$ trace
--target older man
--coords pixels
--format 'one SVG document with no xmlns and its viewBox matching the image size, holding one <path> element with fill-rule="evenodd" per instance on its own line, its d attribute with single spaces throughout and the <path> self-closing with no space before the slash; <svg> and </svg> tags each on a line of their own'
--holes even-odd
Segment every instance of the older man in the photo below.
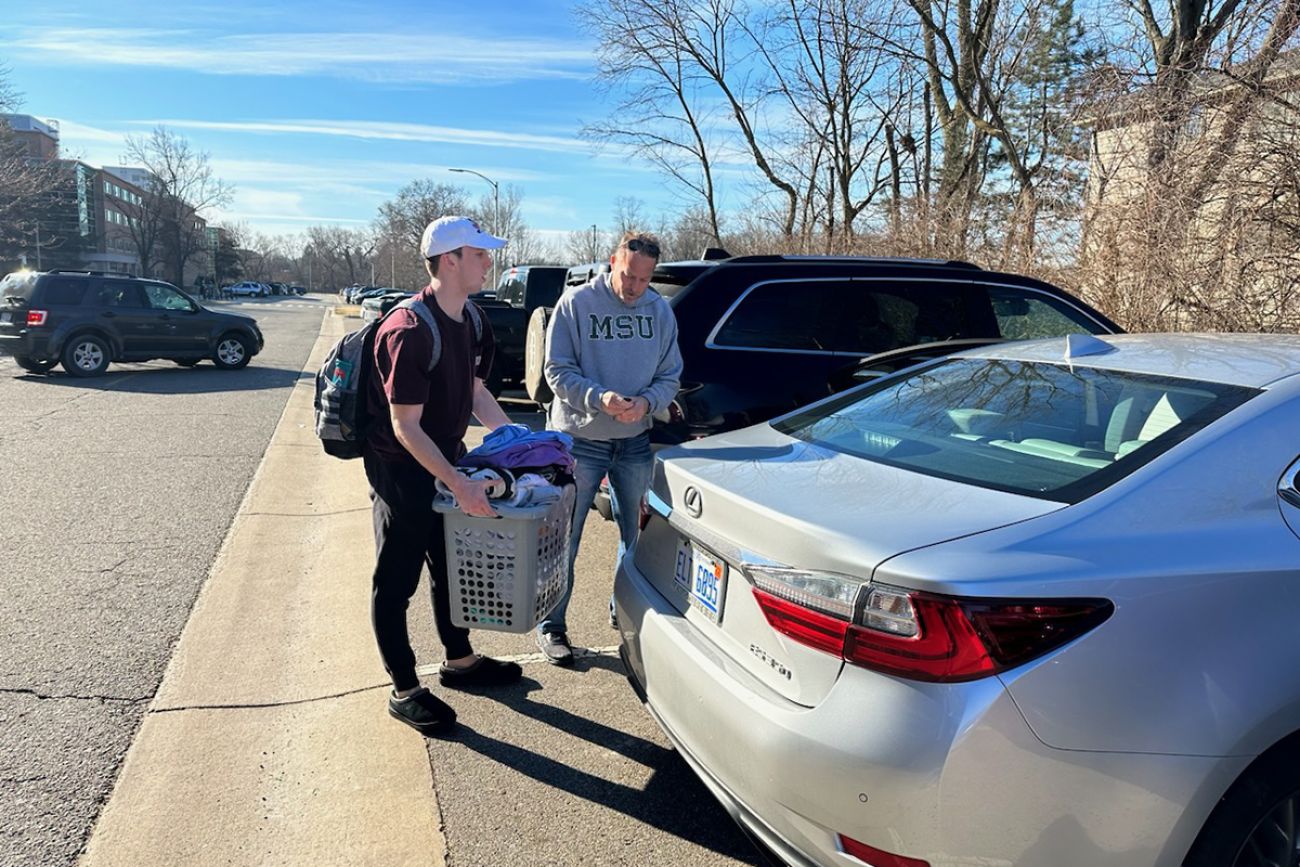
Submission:
<svg viewBox="0 0 1300 867">
<path fill-rule="evenodd" d="M 585 520 L 603 477 L 608 476 L 614 517 L 620 532 L 619 556 L 634 544 L 638 530 L 638 506 L 649 485 L 653 459 L 648 435 L 654 413 L 667 407 L 678 391 L 682 366 L 674 315 L 666 300 L 648 286 L 661 251 L 654 235 L 630 231 L 622 237 L 610 260 L 611 271 L 565 293 L 557 304 L 547 332 L 545 377 L 555 395 L 550 412 L 550 427 L 573 435 L 577 491 L 569 547 L 568 587 L 557 606 L 538 628 L 538 644 L 550 662 L 559 666 L 574 663 L 565 619 L 573 585 L 573 569 Z"/>
</svg>

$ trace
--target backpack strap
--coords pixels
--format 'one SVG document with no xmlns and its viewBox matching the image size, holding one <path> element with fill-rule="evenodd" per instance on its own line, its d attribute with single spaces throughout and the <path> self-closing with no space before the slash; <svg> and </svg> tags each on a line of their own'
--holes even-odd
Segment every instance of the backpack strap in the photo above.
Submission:
<svg viewBox="0 0 1300 867">
<path fill-rule="evenodd" d="M 401 302 L 393 307 L 404 307 L 411 310 L 428 325 L 432 335 L 432 351 L 428 371 L 432 372 L 440 361 L 442 348 L 440 332 L 433 314 L 421 296 L 417 294 Z M 465 309 L 471 320 L 474 330 L 475 360 L 476 366 L 481 356 L 478 352 L 483 332 L 482 313 L 473 302 L 466 300 Z"/>
</svg>

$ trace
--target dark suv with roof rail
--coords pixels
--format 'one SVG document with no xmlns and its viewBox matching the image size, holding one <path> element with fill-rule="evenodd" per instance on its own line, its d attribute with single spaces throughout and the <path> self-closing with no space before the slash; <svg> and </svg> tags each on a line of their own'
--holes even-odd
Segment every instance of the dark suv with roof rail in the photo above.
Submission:
<svg viewBox="0 0 1300 867">
<path fill-rule="evenodd" d="M 1000 341 L 1081 333 L 1118 333 L 1121 329 L 1107 317 L 1058 287 L 1029 277 L 990 271 L 959 261 L 854 257 L 764 255 L 659 264 L 654 272 L 651 287 L 667 298 L 676 316 L 684 365 L 680 391 L 666 418 L 658 418 L 651 438 L 657 443 L 675 443 L 765 421 L 860 382 L 963 348 Z M 549 391 L 528 376 L 529 393 L 534 399 L 549 400 Z M 541 348 L 533 345 L 527 354 L 541 357 Z M 529 341 L 543 339 L 530 329 Z"/>
<path fill-rule="evenodd" d="M 254 318 L 209 310 L 172 285 L 160 281 L 92 271 L 53 270 L 46 272 L 18 271 L 0 280 L 0 351 L 13 355 L 17 363 L 27 371 L 45 373 L 59 363 L 73 376 L 95 376 L 103 373 L 111 361 L 144 361 L 162 357 L 189 367 L 207 358 L 223 369 L 242 369 L 264 346 L 263 336 Z"/>
</svg>

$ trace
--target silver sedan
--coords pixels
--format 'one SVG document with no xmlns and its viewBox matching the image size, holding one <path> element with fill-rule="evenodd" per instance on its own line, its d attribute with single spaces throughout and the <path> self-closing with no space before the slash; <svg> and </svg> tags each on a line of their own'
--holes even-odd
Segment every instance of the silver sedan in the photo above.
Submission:
<svg viewBox="0 0 1300 867">
<path fill-rule="evenodd" d="M 639 542 L 620 564 L 614 591 L 623 652 L 633 686 L 686 761 L 752 836 L 790 865 L 1093 867 L 1235 867 L 1300 864 L 1300 453 L 1300 338 L 1251 335 L 1128 335 L 1027 342 L 962 353 L 876 381 L 771 422 L 660 453 Z"/>
</svg>

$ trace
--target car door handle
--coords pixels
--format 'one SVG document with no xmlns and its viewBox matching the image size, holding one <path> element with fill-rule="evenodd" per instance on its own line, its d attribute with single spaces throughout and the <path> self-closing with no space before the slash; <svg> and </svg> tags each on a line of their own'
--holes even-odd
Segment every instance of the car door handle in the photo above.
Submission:
<svg viewBox="0 0 1300 867">
<path fill-rule="evenodd" d="M 100 315 L 105 318 L 114 318 L 118 315 L 111 311 L 103 311 Z"/>
</svg>

